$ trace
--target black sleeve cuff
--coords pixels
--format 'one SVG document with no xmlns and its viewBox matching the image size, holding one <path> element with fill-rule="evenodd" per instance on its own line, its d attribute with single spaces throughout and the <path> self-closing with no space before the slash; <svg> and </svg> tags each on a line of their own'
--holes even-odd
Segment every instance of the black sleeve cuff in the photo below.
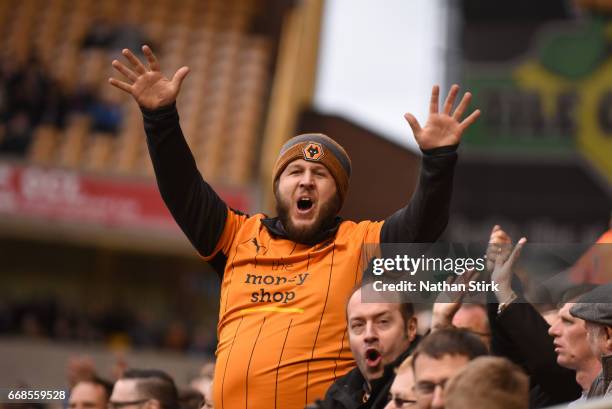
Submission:
<svg viewBox="0 0 612 409">
<path fill-rule="evenodd" d="M 421 150 L 424 155 L 431 156 L 443 155 L 456 152 L 458 148 L 459 144 L 454 144 L 456 145 L 450 145 L 439 147 L 429 149 Z"/>
<path fill-rule="evenodd" d="M 152 121 L 159 121 L 178 116 L 178 113 L 176 107 L 176 103 L 171 103 L 173 104 L 165 106 L 154 110 L 150 110 L 142 107 L 140 107 L 142 113 L 145 120 Z"/>
</svg>

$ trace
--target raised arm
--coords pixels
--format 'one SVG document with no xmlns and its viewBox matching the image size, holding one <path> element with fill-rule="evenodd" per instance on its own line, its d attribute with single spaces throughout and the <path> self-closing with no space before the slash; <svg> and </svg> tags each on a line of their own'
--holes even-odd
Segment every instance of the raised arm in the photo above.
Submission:
<svg viewBox="0 0 612 409">
<path fill-rule="evenodd" d="M 129 63 L 129 67 L 118 60 L 112 61 L 112 66 L 125 77 L 126 81 L 110 78 L 109 83 L 131 95 L 142 110 L 148 146 L 158 185 L 163 200 L 177 222 L 192 244 L 202 256 L 210 255 L 218 242 L 223 230 L 227 216 L 227 206 L 203 179 L 181 131 L 175 104 L 182 83 L 189 71 L 189 67 L 181 67 L 170 80 L 162 74 L 156 57 L 148 46 L 143 46 L 142 50 L 147 59 L 147 67 L 130 51 L 125 48 L 122 53 Z"/>
<path fill-rule="evenodd" d="M 532 405 L 546 406 L 570 401 L 580 397 L 580 388 L 575 379 L 575 372 L 558 365 L 552 337 L 548 333 L 549 326 L 544 319 L 530 303 L 520 294 L 515 294 L 512 285 L 514 277 L 514 268 L 527 238 L 521 238 L 513 249 L 511 239 L 497 224 L 491 233 L 487 254 L 488 268 L 492 270 L 491 279 L 499 285 L 499 290 L 495 295 L 499 304 L 492 304 L 488 310 L 492 333 L 492 353 L 506 357 L 524 367 L 530 378 L 532 389 Z"/>
<path fill-rule="evenodd" d="M 429 114 L 426 124 L 423 128 L 412 114 L 406 112 L 405 117 L 411 128 L 418 144 L 423 153 L 421 172 L 417 188 L 408 204 L 386 219 L 381 231 L 381 242 L 386 243 L 435 242 L 444 229 L 448 221 L 454 168 L 457 158 L 456 150 L 464 131 L 480 116 L 480 111 L 476 110 L 467 117 L 461 120 L 471 100 L 471 93 L 465 93 L 457 107 L 453 112 L 453 106 L 459 91 L 459 85 L 452 85 L 441 112 L 439 112 L 439 86 L 433 87 L 431 96 Z"/>
</svg>

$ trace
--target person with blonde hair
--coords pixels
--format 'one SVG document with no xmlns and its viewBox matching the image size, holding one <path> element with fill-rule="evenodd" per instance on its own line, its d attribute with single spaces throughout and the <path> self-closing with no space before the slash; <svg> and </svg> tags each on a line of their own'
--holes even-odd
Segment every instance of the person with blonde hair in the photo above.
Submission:
<svg viewBox="0 0 612 409">
<path fill-rule="evenodd" d="M 519 367 L 508 360 L 500 357 L 482 356 L 471 361 L 449 380 L 445 390 L 445 409 L 525 409 L 529 407 L 529 381 L 527 376 Z"/>
<path fill-rule="evenodd" d="M 408 356 L 396 370 L 395 378 L 391 386 L 389 396 L 389 401 L 385 409 L 403 409 L 416 407 L 416 396 L 414 390 L 414 374 L 412 366 L 412 356 Z"/>
</svg>

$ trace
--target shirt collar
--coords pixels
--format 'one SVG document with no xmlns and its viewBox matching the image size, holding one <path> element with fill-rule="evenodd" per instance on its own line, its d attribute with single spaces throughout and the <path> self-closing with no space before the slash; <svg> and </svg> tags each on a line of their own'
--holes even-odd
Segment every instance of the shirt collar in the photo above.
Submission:
<svg viewBox="0 0 612 409">
<path fill-rule="evenodd" d="M 276 237 L 289 240 L 293 240 L 288 235 L 278 216 L 271 218 L 265 218 L 261 219 L 262 224 L 266 227 L 270 234 Z M 337 215 L 329 227 L 319 232 L 311 242 L 301 243 L 299 244 L 312 245 L 320 243 L 331 238 L 336 234 L 343 219 Z"/>
</svg>

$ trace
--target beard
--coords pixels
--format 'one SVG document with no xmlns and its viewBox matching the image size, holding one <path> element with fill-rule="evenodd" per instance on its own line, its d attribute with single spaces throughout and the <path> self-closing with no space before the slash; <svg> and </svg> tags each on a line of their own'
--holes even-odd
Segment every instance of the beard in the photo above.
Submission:
<svg viewBox="0 0 612 409">
<path fill-rule="evenodd" d="M 317 238 L 321 233 L 332 225 L 339 210 L 339 199 L 337 195 L 325 202 L 321 204 L 320 212 L 317 217 L 311 224 L 304 226 L 296 226 L 292 221 L 290 215 L 290 210 L 293 203 L 283 200 L 279 195 L 277 190 L 275 190 L 276 206 L 276 210 L 279 218 L 289 239 L 295 242 L 303 244 L 315 244 L 318 242 Z"/>
</svg>

